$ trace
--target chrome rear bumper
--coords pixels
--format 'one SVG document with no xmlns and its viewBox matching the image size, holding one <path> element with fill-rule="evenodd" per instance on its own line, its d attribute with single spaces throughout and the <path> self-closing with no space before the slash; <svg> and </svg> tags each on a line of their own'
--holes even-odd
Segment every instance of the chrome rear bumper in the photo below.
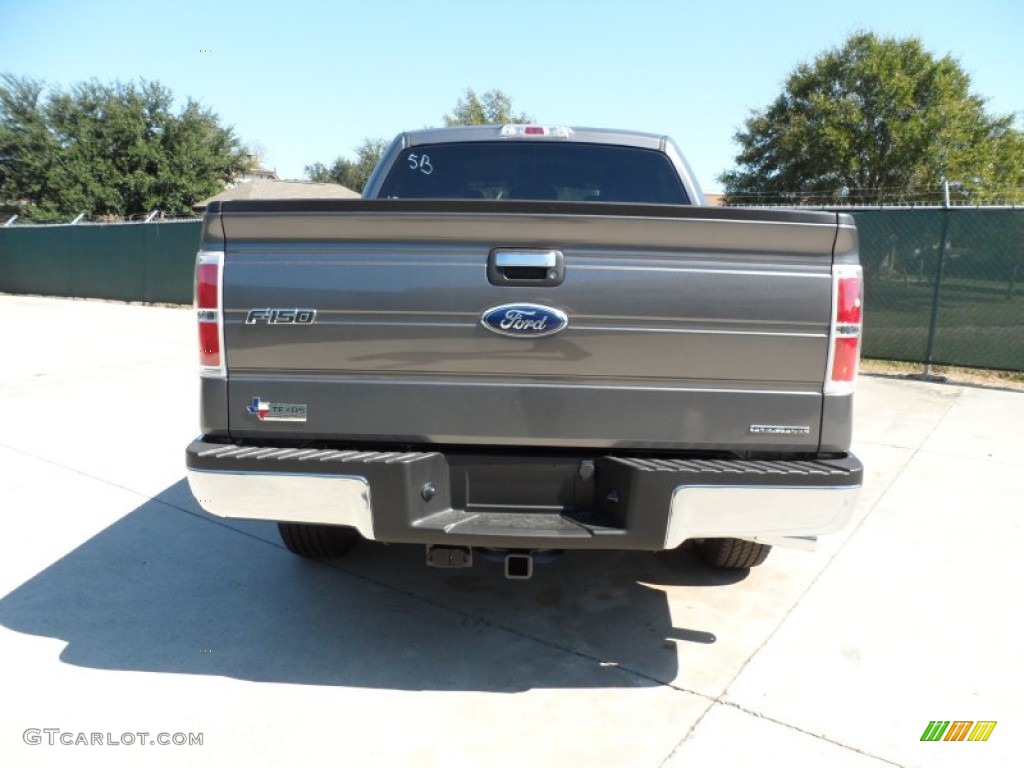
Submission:
<svg viewBox="0 0 1024 768">
<path fill-rule="evenodd" d="M 188 483 L 203 509 L 220 517 L 350 526 L 369 539 L 391 542 L 536 549 L 572 548 L 661 550 L 677 547 L 687 539 L 729 537 L 803 548 L 813 547 L 814 537 L 842 530 L 852 515 L 863 472 L 860 462 L 851 455 L 836 459 L 781 461 L 710 460 L 683 458 L 554 455 L 525 458 L 519 454 L 483 456 L 421 452 L 281 448 L 209 443 L 199 438 L 187 450 Z M 520 488 L 525 482 L 552 489 L 550 503 L 538 503 Z M 514 496 L 499 498 L 505 485 Z"/>
</svg>

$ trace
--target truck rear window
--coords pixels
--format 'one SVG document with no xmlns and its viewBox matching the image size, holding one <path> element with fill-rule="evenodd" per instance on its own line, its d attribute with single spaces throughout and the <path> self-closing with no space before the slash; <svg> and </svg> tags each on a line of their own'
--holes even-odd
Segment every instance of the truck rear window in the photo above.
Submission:
<svg viewBox="0 0 1024 768">
<path fill-rule="evenodd" d="M 668 157 L 661 152 L 639 148 L 583 143 L 506 141 L 420 145 L 404 150 L 384 181 L 379 197 L 396 199 L 471 199 L 610 202 L 625 203 L 686 204 L 688 200 L 677 174 Z"/>
</svg>

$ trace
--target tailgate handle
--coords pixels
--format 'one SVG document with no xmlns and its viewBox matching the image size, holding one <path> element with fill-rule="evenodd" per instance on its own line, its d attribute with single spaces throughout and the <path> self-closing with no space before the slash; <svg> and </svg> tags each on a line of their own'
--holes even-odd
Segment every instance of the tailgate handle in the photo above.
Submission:
<svg viewBox="0 0 1024 768">
<path fill-rule="evenodd" d="M 489 253 L 487 269 L 490 284 L 502 286 L 559 286 L 564 280 L 564 256 L 559 250 L 495 248 Z"/>
</svg>

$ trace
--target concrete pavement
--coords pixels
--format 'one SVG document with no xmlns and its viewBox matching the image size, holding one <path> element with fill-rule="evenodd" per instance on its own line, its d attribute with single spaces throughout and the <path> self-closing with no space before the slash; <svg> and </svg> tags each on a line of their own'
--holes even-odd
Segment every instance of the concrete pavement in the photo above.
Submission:
<svg viewBox="0 0 1024 768">
<path fill-rule="evenodd" d="M 296 765 L 327 759 L 348 765 L 517 765 L 731 766 L 1011 766 L 1023 720 L 1024 653 L 1018 637 L 1023 457 L 1016 444 L 1024 429 L 1024 394 L 867 377 L 859 385 L 855 442 L 868 473 L 855 524 L 811 553 L 775 549 L 764 566 L 734 577 L 704 569 L 687 548 L 667 554 L 570 552 L 523 582 L 504 581 L 498 565 L 480 561 L 470 572 L 425 569 L 422 548 L 368 544 L 329 564 L 303 561 L 284 550 L 272 525 L 216 521 L 197 508 L 183 480 L 183 448 L 198 430 L 193 317 L 189 310 L 0 295 L 0 505 L 6 534 L 0 547 L 0 765 Z M 920 742 L 925 727 L 933 720 L 997 720 L 988 742 Z M 161 734 L 202 734 L 202 745 L 150 745 Z"/>
</svg>

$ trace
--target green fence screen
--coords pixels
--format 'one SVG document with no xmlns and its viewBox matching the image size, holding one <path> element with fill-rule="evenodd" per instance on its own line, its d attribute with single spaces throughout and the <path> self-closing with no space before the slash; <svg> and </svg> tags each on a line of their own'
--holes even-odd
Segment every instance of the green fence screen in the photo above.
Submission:
<svg viewBox="0 0 1024 768">
<path fill-rule="evenodd" d="M 0 227 L 0 292 L 85 297 L 148 302 L 191 303 L 195 256 L 199 246 L 201 221 L 138 224 L 26 226 Z"/>
<path fill-rule="evenodd" d="M 1024 259 L 1024 209 L 886 209 L 855 212 L 865 276 L 865 319 L 863 352 L 865 357 L 1020 371 L 1024 371 Z"/>
<path fill-rule="evenodd" d="M 1020 371 L 1024 371 L 1024 209 L 891 209 L 853 211 L 859 229 L 861 258 L 865 272 L 865 320 L 864 357 Z M 200 237 L 200 221 L 139 224 L 0 227 L 0 292 L 86 297 L 187 304 L 191 302 L 194 260 Z"/>
</svg>

